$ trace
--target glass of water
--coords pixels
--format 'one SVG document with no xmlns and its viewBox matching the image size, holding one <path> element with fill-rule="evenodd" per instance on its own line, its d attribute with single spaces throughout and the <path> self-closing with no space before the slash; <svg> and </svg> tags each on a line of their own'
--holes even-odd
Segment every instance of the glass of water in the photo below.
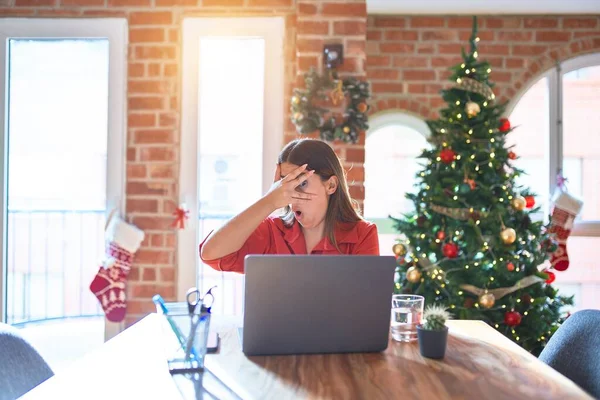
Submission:
<svg viewBox="0 0 600 400">
<path fill-rule="evenodd" d="M 417 327 L 421 322 L 423 314 L 424 302 L 424 297 L 417 295 L 392 295 L 391 323 L 391 332 L 394 340 L 402 342 L 411 342 L 417 340 Z"/>
</svg>

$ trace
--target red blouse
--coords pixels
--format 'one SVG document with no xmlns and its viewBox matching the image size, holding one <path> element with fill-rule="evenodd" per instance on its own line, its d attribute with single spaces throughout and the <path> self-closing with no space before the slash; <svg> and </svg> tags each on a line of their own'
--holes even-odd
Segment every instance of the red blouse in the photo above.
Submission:
<svg viewBox="0 0 600 400">
<path fill-rule="evenodd" d="M 246 241 L 240 250 L 215 260 L 204 260 L 201 256 L 202 261 L 216 270 L 244 273 L 244 256 L 251 254 L 307 254 L 306 245 L 301 227 L 297 221 L 290 227 L 286 227 L 280 217 L 269 217 L 262 222 Z M 339 224 L 335 230 L 335 235 L 340 252 L 336 249 L 328 238 L 323 238 L 315 247 L 310 254 L 335 255 L 339 254 L 348 255 L 380 255 L 377 229 L 375 225 L 369 222 L 362 220 L 356 223 Z M 210 236 L 211 232 L 199 246 L 200 254 L 203 244 Z"/>
</svg>

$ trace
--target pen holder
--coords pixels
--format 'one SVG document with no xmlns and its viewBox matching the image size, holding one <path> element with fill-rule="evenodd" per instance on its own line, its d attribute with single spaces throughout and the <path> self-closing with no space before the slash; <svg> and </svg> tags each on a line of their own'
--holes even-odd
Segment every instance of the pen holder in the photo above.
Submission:
<svg viewBox="0 0 600 400">
<path fill-rule="evenodd" d="M 207 351 L 207 345 L 211 314 L 201 309 L 203 307 L 198 306 L 193 314 L 189 313 L 187 302 L 179 302 L 175 303 L 164 303 L 169 314 L 164 314 L 161 307 L 157 306 L 157 313 L 162 317 L 162 326 L 165 350 L 170 374 L 186 373 L 203 371 L 204 367 L 204 361 Z"/>
</svg>

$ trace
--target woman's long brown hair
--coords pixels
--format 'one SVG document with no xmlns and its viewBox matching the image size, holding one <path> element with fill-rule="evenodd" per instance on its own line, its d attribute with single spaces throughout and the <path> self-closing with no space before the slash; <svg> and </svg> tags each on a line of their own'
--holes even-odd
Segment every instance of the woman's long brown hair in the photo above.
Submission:
<svg viewBox="0 0 600 400">
<path fill-rule="evenodd" d="M 338 186 L 335 192 L 330 195 L 326 212 L 324 234 L 329 239 L 336 249 L 340 252 L 335 236 L 335 226 L 339 223 L 353 223 L 363 220 L 357 211 L 358 207 L 357 203 L 351 199 L 345 173 L 339 159 L 331 147 L 323 141 L 311 139 L 296 139 L 286 145 L 279 155 L 278 163 L 287 162 L 298 166 L 308 164 L 307 170 L 314 170 L 316 175 L 324 182 L 333 176 L 337 176 Z M 294 223 L 294 214 L 288 205 L 282 218 L 287 227 Z"/>
</svg>

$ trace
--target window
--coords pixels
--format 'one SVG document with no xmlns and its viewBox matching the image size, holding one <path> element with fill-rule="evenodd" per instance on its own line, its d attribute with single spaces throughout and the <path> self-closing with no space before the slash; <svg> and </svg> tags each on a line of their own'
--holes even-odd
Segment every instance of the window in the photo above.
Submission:
<svg viewBox="0 0 600 400">
<path fill-rule="evenodd" d="M 365 190 L 364 213 L 365 219 L 374 222 L 378 228 L 381 255 L 393 255 L 392 248 L 397 235 L 389 216 L 398 216 L 413 210 L 414 204 L 405 198 L 405 193 L 412 192 L 416 174 L 422 167 L 418 158 L 424 148 L 428 147 L 427 137 L 430 133 L 428 126 L 421 120 L 408 114 L 398 113 L 385 113 L 371 118 L 370 126 L 365 145 Z"/>
<path fill-rule="evenodd" d="M 217 272 L 199 262 L 198 244 L 210 231 L 217 228 L 262 196 L 272 184 L 276 158 L 282 146 L 283 108 L 283 49 L 284 23 L 281 17 L 268 18 L 187 18 L 183 24 L 183 62 L 182 159 L 180 194 L 183 201 L 190 205 L 190 220 L 195 222 L 179 233 L 179 263 L 178 298 L 183 299 L 187 289 L 195 285 L 204 290 L 214 285 L 218 286 L 214 309 L 216 313 L 240 314 L 242 310 L 242 295 L 243 276 L 237 274 Z"/>
<path fill-rule="evenodd" d="M 547 72 L 524 93 L 516 102 L 510 116 L 511 124 L 517 128 L 510 134 L 507 143 L 515 146 L 514 150 L 520 158 L 514 163 L 528 174 L 518 177 L 518 182 L 525 184 L 537 193 L 536 202 L 544 208 L 538 218 L 544 218 L 550 211 L 551 196 L 556 186 L 556 176 L 560 171 L 568 181 L 566 185 L 569 192 L 583 199 L 585 205 L 578 217 L 567 247 L 571 266 L 566 272 L 557 272 L 557 286 L 566 294 L 575 294 L 575 309 L 586 308 L 600 308 L 600 298 L 594 294 L 600 284 L 600 279 L 595 261 L 596 250 L 600 245 L 600 144 L 599 137 L 600 116 L 597 112 L 600 107 L 600 54 L 591 54 L 566 61 L 557 68 Z"/>
</svg>

